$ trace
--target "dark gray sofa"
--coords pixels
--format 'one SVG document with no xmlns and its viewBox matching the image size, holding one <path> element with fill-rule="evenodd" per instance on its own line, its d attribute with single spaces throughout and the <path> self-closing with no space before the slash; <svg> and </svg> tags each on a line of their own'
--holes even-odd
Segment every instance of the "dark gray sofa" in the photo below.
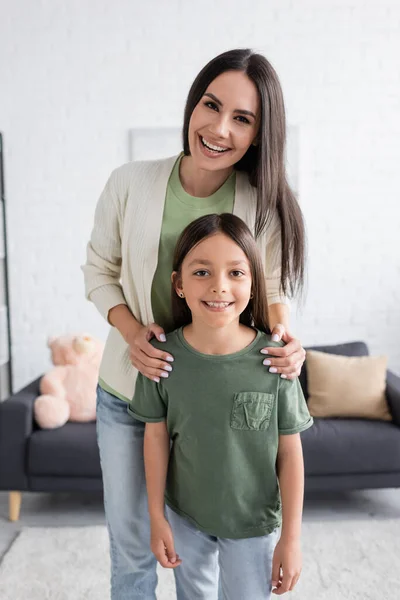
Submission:
<svg viewBox="0 0 400 600">
<path fill-rule="evenodd" d="M 61 428 L 53 430 L 41 430 L 35 423 L 33 417 L 33 403 L 39 392 L 39 378 L 0 405 L 0 490 L 10 491 L 10 519 L 18 520 L 21 492 L 28 491 L 52 492 L 63 491 L 102 491 L 100 464 L 96 439 L 95 422 L 85 423 L 68 423 Z M 314 426 L 301 434 L 304 454 L 306 481 L 306 491 L 321 490 L 343 490 L 394 487 L 400 487 L 400 378 L 388 371 L 387 378 L 387 398 L 393 417 L 393 422 L 371 421 L 360 419 L 315 419 Z M 361 356 L 369 354 L 367 346 L 362 341 L 330 346 L 318 346 L 310 348 L 335 354 Z M 307 398 L 307 374 L 304 366 L 300 380 Z"/>
<path fill-rule="evenodd" d="M 394 422 L 362 419 L 326 418 L 315 418 L 313 426 L 301 434 L 304 458 L 306 479 L 305 484 L 306 491 L 367 489 L 400 487 L 400 378 L 388 370 L 386 382 L 386 396 Z M 367 345 L 361 341 L 328 346 L 317 346 L 308 348 L 333 354 L 349 356 L 364 356 L 369 354 Z M 307 370 L 303 368 L 299 379 L 307 399 Z"/>
</svg>

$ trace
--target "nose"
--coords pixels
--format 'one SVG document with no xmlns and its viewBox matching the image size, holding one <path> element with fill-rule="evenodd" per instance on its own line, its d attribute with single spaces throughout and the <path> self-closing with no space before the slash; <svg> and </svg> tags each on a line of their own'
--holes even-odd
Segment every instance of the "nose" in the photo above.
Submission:
<svg viewBox="0 0 400 600">
<path fill-rule="evenodd" d="M 229 137 L 229 117 L 220 113 L 217 119 L 211 124 L 210 130 L 212 134 L 219 138 L 225 139 Z"/>
<path fill-rule="evenodd" d="M 227 287 L 228 287 L 226 279 L 223 275 L 213 278 L 212 284 L 211 285 L 211 289 L 212 293 L 218 294 L 222 294 L 227 292 Z"/>
</svg>

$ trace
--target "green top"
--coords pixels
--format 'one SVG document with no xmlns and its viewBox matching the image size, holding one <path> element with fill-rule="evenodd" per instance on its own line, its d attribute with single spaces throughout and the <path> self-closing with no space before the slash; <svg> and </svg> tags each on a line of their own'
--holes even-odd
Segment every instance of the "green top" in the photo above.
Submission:
<svg viewBox="0 0 400 600">
<path fill-rule="evenodd" d="M 158 253 L 158 262 L 152 285 L 151 297 L 152 307 L 155 322 L 163 327 L 166 331 L 170 331 L 174 328 L 171 311 L 171 278 L 174 249 L 179 236 L 185 227 L 191 222 L 199 217 L 212 213 L 220 214 L 233 211 L 235 193 L 236 175 L 234 171 L 219 189 L 213 194 L 207 197 L 194 197 L 188 194 L 182 186 L 179 175 L 179 168 L 182 154 L 176 162 L 172 171 L 167 188 Z"/>
<path fill-rule="evenodd" d="M 172 442 L 165 497 L 166 503 L 176 512 L 193 523 L 198 529 L 213 535 L 226 538 L 244 538 L 264 535 L 273 531 L 281 522 L 280 497 L 275 467 L 278 447 L 279 435 L 292 434 L 308 429 L 313 424 L 298 379 L 286 380 L 268 372 L 262 361 L 264 357 L 259 351 L 266 346 L 282 346 L 283 342 L 272 342 L 271 337 L 259 331 L 251 344 L 239 352 L 227 355 L 210 355 L 197 352 L 185 339 L 181 328 L 167 335 L 167 342 L 150 341 L 154 346 L 170 352 L 175 357 L 174 368 L 169 377 L 157 383 L 146 378 L 139 373 L 134 396 L 127 410 L 137 419 L 147 422 L 166 421 Z"/>
</svg>

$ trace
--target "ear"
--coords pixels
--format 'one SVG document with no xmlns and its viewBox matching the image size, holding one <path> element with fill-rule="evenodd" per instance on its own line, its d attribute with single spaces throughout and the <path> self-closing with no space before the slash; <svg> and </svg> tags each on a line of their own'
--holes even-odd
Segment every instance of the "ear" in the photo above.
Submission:
<svg viewBox="0 0 400 600">
<path fill-rule="evenodd" d="M 174 271 L 171 275 L 171 281 L 174 287 L 176 293 L 179 297 L 183 291 L 181 278 L 178 272 Z"/>
</svg>

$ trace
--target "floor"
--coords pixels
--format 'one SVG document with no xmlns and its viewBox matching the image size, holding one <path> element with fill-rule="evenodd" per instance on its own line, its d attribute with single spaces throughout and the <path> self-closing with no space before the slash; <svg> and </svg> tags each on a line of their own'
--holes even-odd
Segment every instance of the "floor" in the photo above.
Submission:
<svg viewBox="0 0 400 600">
<path fill-rule="evenodd" d="M 0 491 L 0 559 L 8 549 L 18 532 L 24 527 L 52 527 L 98 525 L 104 523 L 104 515 L 101 494 L 59 494 L 27 493 L 23 494 L 20 520 L 15 523 L 8 522 L 8 494 Z M 388 489 L 351 492 L 331 493 L 312 493 L 306 495 L 304 506 L 304 520 L 342 520 L 374 518 L 375 519 L 400 518 L 400 489 Z"/>
</svg>

